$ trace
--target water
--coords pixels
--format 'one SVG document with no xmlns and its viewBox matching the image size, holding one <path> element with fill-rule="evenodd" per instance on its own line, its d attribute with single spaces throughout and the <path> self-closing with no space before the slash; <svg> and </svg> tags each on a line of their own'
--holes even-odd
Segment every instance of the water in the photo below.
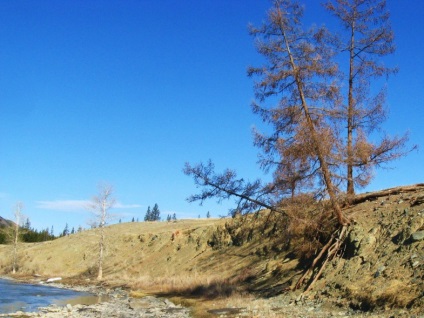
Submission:
<svg viewBox="0 0 424 318">
<path fill-rule="evenodd" d="M 39 307 L 44 307 L 53 304 L 64 306 L 69 303 L 73 305 L 78 304 L 84 304 L 88 305 L 102 301 L 99 297 L 85 292 L 78 292 L 70 290 L 58 288 L 37 284 L 23 284 L 10 280 L 0 279 L 0 313 L 10 313 L 18 311 L 30 312 L 37 311 Z"/>
</svg>

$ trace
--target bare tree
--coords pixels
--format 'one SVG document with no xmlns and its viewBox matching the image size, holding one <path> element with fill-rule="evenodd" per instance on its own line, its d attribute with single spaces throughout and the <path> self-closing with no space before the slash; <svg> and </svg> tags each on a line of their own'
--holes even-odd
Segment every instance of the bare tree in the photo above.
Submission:
<svg viewBox="0 0 424 318">
<path fill-rule="evenodd" d="M 394 41 L 394 35 L 390 25 L 389 14 L 386 8 L 386 0 L 328 0 L 324 5 L 341 23 L 345 31 L 337 45 L 341 53 L 346 55 L 348 60 L 345 78 L 347 85 L 344 91 L 345 99 L 341 117 L 343 118 L 347 133 L 344 145 L 345 149 L 344 153 L 347 170 L 347 193 L 349 198 L 355 194 L 355 186 L 362 187 L 368 185 L 372 178 L 372 168 L 396 159 L 405 154 L 403 150 L 408 138 L 406 134 L 399 137 L 391 137 L 384 135 L 379 142 L 372 142 L 368 136 L 378 129 L 386 116 L 386 111 L 384 107 L 386 93 L 384 87 L 374 96 L 370 93 L 371 83 L 382 77 L 386 77 L 396 72 L 395 68 L 386 67 L 381 61 L 382 57 L 392 54 L 395 50 Z"/>
<path fill-rule="evenodd" d="M 19 234 L 20 227 L 23 221 L 22 208 L 23 210 L 23 203 L 21 202 L 17 202 L 15 206 L 14 215 L 14 221 L 13 242 L 13 254 L 12 269 L 12 273 L 15 274 L 17 270 L 17 254 L 18 250 Z"/>
<path fill-rule="evenodd" d="M 104 229 L 108 221 L 111 217 L 110 213 L 110 209 L 114 206 L 116 202 L 113 196 L 114 189 L 111 185 L 104 183 L 98 185 L 98 194 L 92 198 L 90 203 L 89 208 L 95 217 L 95 221 L 99 229 L 98 230 L 100 234 L 99 240 L 98 263 L 98 274 L 97 279 L 100 280 L 103 278 L 103 267 L 104 253 L 106 245 L 105 240 L 105 233 Z"/>
</svg>

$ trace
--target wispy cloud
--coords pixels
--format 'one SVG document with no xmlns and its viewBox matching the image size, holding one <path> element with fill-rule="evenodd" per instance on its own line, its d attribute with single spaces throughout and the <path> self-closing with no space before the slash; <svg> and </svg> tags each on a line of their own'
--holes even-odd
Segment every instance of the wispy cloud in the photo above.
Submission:
<svg viewBox="0 0 424 318">
<path fill-rule="evenodd" d="M 8 197 L 9 196 L 8 193 L 2 192 L 0 192 L 0 199 L 4 199 Z"/>
<path fill-rule="evenodd" d="M 36 204 L 36 208 L 41 209 L 49 210 L 62 211 L 77 211 L 86 210 L 90 202 L 86 200 L 54 200 L 52 201 L 37 201 Z"/>
<path fill-rule="evenodd" d="M 47 210 L 64 211 L 73 212 L 73 211 L 77 212 L 89 209 L 90 204 L 90 200 L 53 200 L 49 201 L 36 201 L 36 208 L 41 209 Z M 142 206 L 138 204 L 124 204 L 120 202 L 116 202 L 114 209 L 130 209 L 139 208 Z"/>
<path fill-rule="evenodd" d="M 136 204 L 124 204 L 120 202 L 117 202 L 114 207 L 116 209 L 131 209 L 138 208 L 142 207 L 142 205 Z"/>
</svg>

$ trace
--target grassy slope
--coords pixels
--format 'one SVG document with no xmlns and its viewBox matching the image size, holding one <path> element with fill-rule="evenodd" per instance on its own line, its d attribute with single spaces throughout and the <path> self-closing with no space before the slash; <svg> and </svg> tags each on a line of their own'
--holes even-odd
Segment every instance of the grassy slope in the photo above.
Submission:
<svg viewBox="0 0 424 318">
<path fill-rule="evenodd" d="M 194 269 L 196 262 L 192 259 L 208 250 L 207 245 L 207 238 L 215 228 L 223 220 L 186 220 L 173 223 L 158 222 L 124 223 L 106 227 L 107 249 L 104 272 L 106 279 L 122 276 L 133 278 L 146 275 L 159 276 L 169 275 Z M 58 239 L 53 241 L 33 244 L 22 244 L 20 250 L 20 272 L 27 274 L 37 274 L 51 276 L 67 276 L 90 275 L 92 268 L 96 266 L 97 256 L 98 228 Z M 0 267 L 3 272 L 7 272 L 9 246 L 0 246 L 1 261 Z M 190 242 L 194 238 L 200 242 Z"/>
</svg>

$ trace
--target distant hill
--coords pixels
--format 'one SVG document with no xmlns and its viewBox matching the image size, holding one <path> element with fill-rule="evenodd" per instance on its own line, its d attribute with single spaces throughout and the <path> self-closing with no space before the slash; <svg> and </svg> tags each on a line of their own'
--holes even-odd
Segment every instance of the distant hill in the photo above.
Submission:
<svg viewBox="0 0 424 318">
<path fill-rule="evenodd" d="M 0 228 L 12 226 L 14 223 L 12 221 L 5 219 L 4 218 L 0 216 Z"/>
<path fill-rule="evenodd" d="M 52 240 L 56 238 L 47 231 L 49 230 L 43 230 L 39 231 L 33 228 L 28 228 L 20 226 L 19 235 L 19 241 L 28 243 L 35 242 L 40 242 Z M 5 219 L 0 216 L 0 244 L 6 244 L 11 238 L 11 232 L 8 230 L 16 225 L 13 221 Z"/>
</svg>

